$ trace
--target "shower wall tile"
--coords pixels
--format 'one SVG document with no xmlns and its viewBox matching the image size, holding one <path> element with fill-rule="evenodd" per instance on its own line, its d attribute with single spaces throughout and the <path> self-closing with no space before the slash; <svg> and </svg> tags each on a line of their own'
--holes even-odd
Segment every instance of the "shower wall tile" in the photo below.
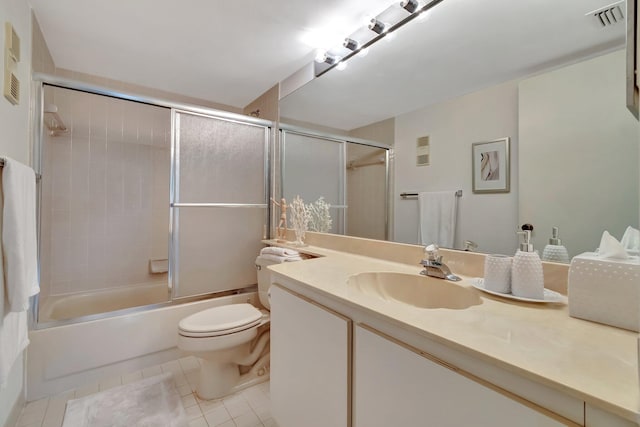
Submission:
<svg viewBox="0 0 640 427">
<path fill-rule="evenodd" d="M 46 94 L 47 100 L 54 98 L 60 114 L 72 129 L 68 135 L 48 138 L 43 148 L 44 164 L 42 215 L 42 236 L 41 279 L 48 294 L 76 293 L 122 286 L 130 286 L 157 281 L 166 281 L 166 274 L 152 276 L 148 270 L 149 258 L 167 258 L 168 248 L 170 154 L 170 110 L 110 98 L 55 88 L 52 93 Z"/>
</svg>

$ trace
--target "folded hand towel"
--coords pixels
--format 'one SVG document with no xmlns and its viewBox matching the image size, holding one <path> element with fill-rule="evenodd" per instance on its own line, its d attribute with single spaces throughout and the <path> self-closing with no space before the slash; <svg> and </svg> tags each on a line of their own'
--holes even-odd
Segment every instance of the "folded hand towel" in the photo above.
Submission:
<svg viewBox="0 0 640 427">
<path fill-rule="evenodd" d="M 457 210 L 457 197 L 455 191 L 446 191 L 444 192 L 422 192 L 418 194 L 419 216 L 418 222 L 419 228 L 419 239 L 421 244 L 426 245 L 435 243 L 440 246 L 448 248 L 452 248 L 454 244 Z"/>
<path fill-rule="evenodd" d="M 31 168 L 9 158 L 5 158 L 2 174 L 3 207 L 2 212 L 2 245 L 5 269 L 6 297 L 9 304 L 9 310 L 13 312 L 19 312 L 28 310 L 29 298 L 39 292 L 37 269 L 36 209 L 35 173 Z"/>
<path fill-rule="evenodd" d="M 289 256 L 283 257 L 271 254 L 262 254 L 261 256 L 265 259 L 280 263 L 297 261 L 301 261 L 303 259 L 299 256 Z"/>
<path fill-rule="evenodd" d="M 260 253 L 261 255 L 268 254 L 280 256 L 292 256 L 296 257 L 300 255 L 298 251 L 291 249 L 279 247 L 266 247 L 262 249 Z"/>
</svg>

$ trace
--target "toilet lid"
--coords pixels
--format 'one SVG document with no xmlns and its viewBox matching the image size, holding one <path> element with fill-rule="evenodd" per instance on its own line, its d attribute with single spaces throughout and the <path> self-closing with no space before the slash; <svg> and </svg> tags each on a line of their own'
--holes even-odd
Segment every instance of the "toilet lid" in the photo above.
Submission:
<svg viewBox="0 0 640 427">
<path fill-rule="evenodd" d="M 263 314 L 256 308 L 250 304 L 244 303 L 242 304 L 234 304 L 210 308 L 199 312 L 182 319 L 179 323 L 179 330 L 181 335 L 196 337 L 207 337 L 227 334 L 243 330 L 254 326 L 260 323 Z"/>
</svg>

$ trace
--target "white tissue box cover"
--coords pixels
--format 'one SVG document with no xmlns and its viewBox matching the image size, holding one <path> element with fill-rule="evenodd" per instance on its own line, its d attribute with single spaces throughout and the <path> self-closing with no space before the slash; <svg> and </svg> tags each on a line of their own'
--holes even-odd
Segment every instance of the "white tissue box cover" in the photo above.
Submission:
<svg viewBox="0 0 640 427">
<path fill-rule="evenodd" d="M 568 283 L 568 300 L 570 316 L 584 319 L 634 331 L 640 331 L 640 257 L 634 257 L 624 260 L 599 259 L 596 253 L 587 252 L 573 258 L 570 265 Z"/>
</svg>

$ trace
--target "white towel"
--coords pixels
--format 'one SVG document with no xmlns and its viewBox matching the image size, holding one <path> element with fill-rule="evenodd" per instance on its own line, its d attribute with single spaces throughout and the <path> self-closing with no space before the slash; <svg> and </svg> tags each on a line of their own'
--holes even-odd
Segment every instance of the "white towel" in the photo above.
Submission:
<svg viewBox="0 0 640 427">
<path fill-rule="evenodd" d="M 426 245 L 434 243 L 442 247 L 452 248 L 454 244 L 457 210 L 457 197 L 455 191 L 446 191 L 442 192 L 421 192 L 418 194 L 419 214 L 419 238 L 421 244 Z"/>
<path fill-rule="evenodd" d="M 298 261 L 302 261 L 302 257 L 298 256 L 288 256 L 284 257 L 276 255 L 270 254 L 262 254 L 261 256 L 266 259 L 269 260 L 279 263 Z"/>
<path fill-rule="evenodd" d="M 12 312 L 7 314 L 2 320 L 0 327 L 0 389 L 1 391 L 4 387 L 11 369 L 29 343 L 28 334 L 27 311 L 18 313 Z"/>
<path fill-rule="evenodd" d="M 298 251 L 291 249 L 279 247 L 264 247 L 260 252 L 261 255 L 269 254 L 274 255 L 285 257 L 299 257 L 300 253 Z"/>
<path fill-rule="evenodd" d="M 29 297 L 39 293 L 37 269 L 36 207 L 35 173 L 31 168 L 6 157 L 2 173 L 3 206 L 2 213 L 2 247 L 4 259 L 6 298 L 9 304 L 9 310 L 13 312 L 27 311 L 29 304 Z"/>
<path fill-rule="evenodd" d="M 9 312 L 9 303 L 5 295 L 4 265 L 2 251 L 0 251 L 0 390 L 4 389 L 10 372 L 16 361 L 21 357 L 24 350 L 29 343 L 28 336 L 28 331 L 27 312 L 23 311 L 19 313 Z M 2 197 L 0 197 L 0 211 L 3 210 L 2 201 Z M 2 215 L 0 215 L 0 230 L 2 230 Z M 0 173 L 0 181 L 2 176 Z"/>
</svg>

